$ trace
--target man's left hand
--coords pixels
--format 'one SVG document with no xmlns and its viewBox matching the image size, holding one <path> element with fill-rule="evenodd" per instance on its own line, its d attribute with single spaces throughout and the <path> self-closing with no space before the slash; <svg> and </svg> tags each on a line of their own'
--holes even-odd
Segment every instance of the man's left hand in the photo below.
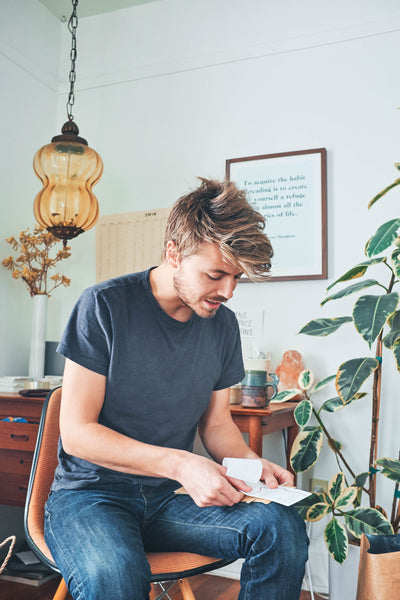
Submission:
<svg viewBox="0 0 400 600">
<path fill-rule="evenodd" d="M 263 468 L 262 472 L 261 479 L 269 488 L 276 488 L 280 485 L 284 485 L 294 487 L 294 477 L 292 473 L 282 467 L 271 462 L 265 459 L 262 459 Z"/>
</svg>

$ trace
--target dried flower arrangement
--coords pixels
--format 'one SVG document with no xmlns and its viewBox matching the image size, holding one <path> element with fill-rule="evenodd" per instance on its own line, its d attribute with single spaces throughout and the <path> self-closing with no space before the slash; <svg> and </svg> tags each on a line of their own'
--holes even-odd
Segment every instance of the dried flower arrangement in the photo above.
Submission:
<svg viewBox="0 0 400 600">
<path fill-rule="evenodd" d="M 71 256 L 70 247 L 64 246 L 51 256 L 52 252 L 61 242 L 55 236 L 38 225 L 34 226 L 33 233 L 28 233 L 29 229 L 23 230 L 19 235 L 19 241 L 12 236 L 5 241 L 10 244 L 15 252 L 20 252 L 19 256 L 15 258 L 10 256 L 2 261 L 3 266 L 12 272 L 13 279 L 22 279 L 26 284 L 29 290 L 31 297 L 38 295 L 45 295 L 49 296 L 52 291 L 61 285 L 67 288 L 70 284 L 70 279 L 58 273 L 49 276 L 49 270 L 53 268 L 58 262 Z"/>
</svg>

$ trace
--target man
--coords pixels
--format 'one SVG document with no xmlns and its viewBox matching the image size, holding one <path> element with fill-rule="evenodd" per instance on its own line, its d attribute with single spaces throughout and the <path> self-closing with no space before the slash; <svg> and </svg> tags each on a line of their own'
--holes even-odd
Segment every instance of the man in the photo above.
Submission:
<svg viewBox="0 0 400 600">
<path fill-rule="evenodd" d="M 299 596 L 307 553 L 307 542 L 304 525 L 295 509 L 274 504 L 240 504 L 244 491 L 251 491 L 244 482 L 228 478 L 221 459 L 228 457 L 256 458 L 229 416 L 229 387 L 244 378 L 238 327 L 234 314 L 222 304 L 231 298 L 242 272 L 254 279 L 266 279 L 273 250 L 263 230 L 264 221 L 233 183 L 201 179 L 200 188 L 179 199 L 170 213 L 166 230 L 164 253 L 161 265 L 146 272 L 124 276 L 94 286 L 83 293 L 73 312 L 58 350 L 66 357 L 60 423 L 59 464 L 46 510 L 46 541 L 75 600 L 147 600 L 150 574 L 144 550 L 192 551 L 216 557 L 246 559 L 242 568 L 240 600 L 296 600 Z M 264 459 L 262 479 L 271 487 L 294 484 L 291 473 Z M 197 428 L 205 447 L 214 460 L 191 453 Z M 182 485 L 188 495 L 173 494 Z"/>
</svg>

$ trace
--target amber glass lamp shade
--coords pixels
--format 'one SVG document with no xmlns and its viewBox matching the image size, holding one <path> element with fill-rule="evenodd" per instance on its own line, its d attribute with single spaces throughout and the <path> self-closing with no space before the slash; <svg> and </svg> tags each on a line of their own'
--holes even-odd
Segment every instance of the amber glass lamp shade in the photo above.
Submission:
<svg viewBox="0 0 400 600">
<path fill-rule="evenodd" d="M 103 169 L 102 159 L 97 152 L 88 146 L 86 140 L 78 136 L 79 130 L 76 124 L 72 121 L 68 121 L 62 128 L 62 134 L 53 138 L 51 143 L 40 148 L 35 155 L 33 164 L 35 173 L 43 183 L 43 187 L 37 195 L 34 204 L 34 214 L 37 222 L 57 237 L 64 240 L 71 239 L 94 226 L 98 218 L 99 210 L 97 199 L 93 193 L 92 188 L 100 179 Z"/>
</svg>

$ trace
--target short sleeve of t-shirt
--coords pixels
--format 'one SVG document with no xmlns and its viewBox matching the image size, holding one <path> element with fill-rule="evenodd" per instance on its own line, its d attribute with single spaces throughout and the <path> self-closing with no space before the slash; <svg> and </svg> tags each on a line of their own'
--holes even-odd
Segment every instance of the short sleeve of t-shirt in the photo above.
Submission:
<svg viewBox="0 0 400 600">
<path fill-rule="evenodd" d="M 96 294 L 90 287 L 82 293 L 72 312 L 66 328 L 58 347 L 58 352 L 71 360 L 92 371 L 107 376 L 109 365 L 110 349 L 112 341 L 110 337 L 111 322 L 107 307 L 100 294 Z"/>
</svg>

